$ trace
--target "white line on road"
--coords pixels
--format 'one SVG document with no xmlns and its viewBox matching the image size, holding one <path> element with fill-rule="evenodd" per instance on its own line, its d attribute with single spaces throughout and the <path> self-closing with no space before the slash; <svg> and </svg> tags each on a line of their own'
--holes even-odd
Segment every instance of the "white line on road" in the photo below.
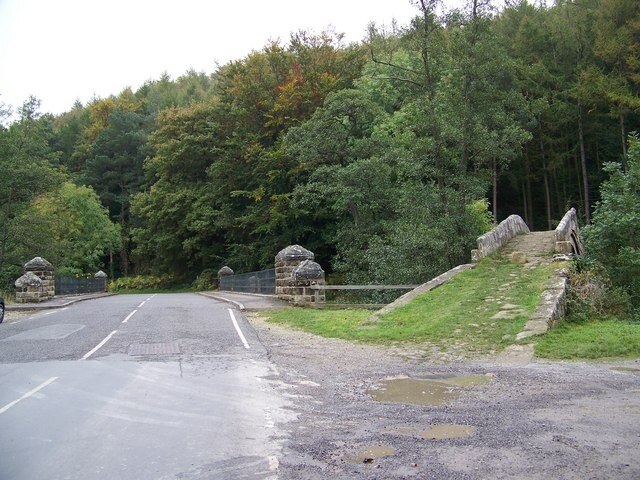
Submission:
<svg viewBox="0 0 640 480">
<path fill-rule="evenodd" d="M 83 356 L 81 360 L 85 360 L 88 358 L 92 355 L 108 342 L 108 340 L 118 331 L 116 330 L 113 331 L 95 347 L 90 351 Z"/>
<path fill-rule="evenodd" d="M 127 323 L 128 321 L 138 310 L 135 310 L 131 312 L 121 323 Z"/>
<path fill-rule="evenodd" d="M 18 323 L 27 320 L 32 320 L 40 318 L 56 313 L 69 309 L 66 306 L 65 308 L 57 309 L 49 311 L 35 315 L 17 320 L 11 323 Z"/>
<path fill-rule="evenodd" d="M 232 309 L 228 309 L 231 319 L 236 330 L 243 344 L 246 349 L 250 349 L 250 347 L 245 337 L 240 329 L 233 312 Z"/>
<path fill-rule="evenodd" d="M 141 308 L 145 303 L 149 301 L 157 295 L 158 294 L 155 294 L 151 296 L 144 300 L 138 307 L 139 308 Z"/>
<path fill-rule="evenodd" d="M 35 388 L 28 392 L 18 399 L 6 405 L 0 409 L 0 414 L 4 413 L 11 408 L 21 401 L 27 399 L 59 378 L 60 377 L 52 377 Z"/>
</svg>

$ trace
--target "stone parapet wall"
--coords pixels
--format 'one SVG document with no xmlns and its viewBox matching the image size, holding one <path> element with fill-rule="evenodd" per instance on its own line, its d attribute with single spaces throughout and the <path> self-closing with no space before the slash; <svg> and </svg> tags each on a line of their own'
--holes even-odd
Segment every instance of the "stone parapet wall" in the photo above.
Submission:
<svg viewBox="0 0 640 480">
<path fill-rule="evenodd" d="M 513 238 L 518 235 L 531 232 L 523 219 L 518 215 L 511 215 L 493 229 L 477 239 L 477 249 L 472 250 L 471 255 L 473 263 L 478 263 L 481 259 L 495 252 L 507 244 Z"/>
<path fill-rule="evenodd" d="M 516 340 L 521 340 L 528 337 L 543 334 L 558 324 L 565 318 L 566 310 L 566 297 L 569 285 L 566 271 L 560 270 L 548 281 L 546 290 L 541 295 L 540 302 L 538 306 L 526 323 L 522 331 L 516 335 Z"/>
<path fill-rule="evenodd" d="M 558 225 L 555 231 L 555 251 L 559 254 L 572 255 L 584 255 L 584 248 L 580 236 L 580 231 L 578 223 L 577 214 L 575 208 L 571 208 L 564 216 Z"/>
<path fill-rule="evenodd" d="M 320 265 L 313 261 L 315 255 L 308 250 L 298 245 L 292 245 L 280 251 L 275 258 L 275 267 L 276 281 L 275 292 L 278 298 L 297 305 L 311 304 L 325 301 L 324 293 L 319 293 L 310 287 L 314 285 L 325 285 L 325 274 Z"/>
</svg>

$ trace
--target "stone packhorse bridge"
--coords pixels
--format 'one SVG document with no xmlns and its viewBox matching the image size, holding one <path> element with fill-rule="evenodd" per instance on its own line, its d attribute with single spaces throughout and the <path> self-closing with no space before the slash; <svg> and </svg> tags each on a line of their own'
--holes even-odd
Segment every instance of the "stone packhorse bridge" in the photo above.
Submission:
<svg viewBox="0 0 640 480">
<path fill-rule="evenodd" d="M 400 297 L 395 301 L 374 314 L 376 316 L 387 313 L 407 303 L 417 296 L 427 292 L 441 285 L 461 272 L 472 268 L 485 257 L 499 251 L 516 263 L 529 263 L 533 265 L 552 262 L 556 260 L 568 260 L 573 256 L 584 255 L 584 248 L 581 241 L 576 211 L 573 207 L 565 215 L 555 230 L 532 233 L 519 215 L 511 215 L 492 230 L 477 239 L 477 248 L 472 251 L 472 263 L 458 266 Z M 549 281 L 546 289 L 541 296 L 539 305 L 529 318 L 523 330 L 516 336 L 518 340 L 545 332 L 564 318 L 568 285 L 566 274 L 563 270 L 559 269 Z"/>
</svg>

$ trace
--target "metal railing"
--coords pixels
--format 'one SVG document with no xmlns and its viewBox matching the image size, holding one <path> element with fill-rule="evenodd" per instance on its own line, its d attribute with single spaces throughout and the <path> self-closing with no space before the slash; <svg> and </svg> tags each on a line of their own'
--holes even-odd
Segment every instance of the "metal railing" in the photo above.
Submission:
<svg viewBox="0 0 640 480">
<path fill-rule="evenodd" d="M 324 292 L 326 300 L 325 306 L 336 307 L 351 307 L 374 308 L 380 308 L 396 299 L 399 295 L 391 291 L 412 290 L 420 285 L 312 285 L 307 288 L 315 290 L 317 299 Z M 335 295 L 334 298 L 328 298 L 327 291 L 334 292 L 342 291 L 346 293 L 339 295 Z M 366 296 L 359 293 L 365 291 L 372 292 Z M 322 306 L 322 303 L 316 302 L 316 306 Z"/>
<path fill-rule="evenodd" d="M 220 277 L 219 288 L 220 290 L 250 293 L 271 294 L 275 294 L 275 268 L 261 271 L 230 275 L 225 275 Z"/>
<path fill-rule="evenodd" d="M 93 293 L 106 291 L 106 278 L 80 278 L 60 276 L 55 276 L 55 291 L 56 295 L 69 295 L 85 293 Z"/>
</svg>

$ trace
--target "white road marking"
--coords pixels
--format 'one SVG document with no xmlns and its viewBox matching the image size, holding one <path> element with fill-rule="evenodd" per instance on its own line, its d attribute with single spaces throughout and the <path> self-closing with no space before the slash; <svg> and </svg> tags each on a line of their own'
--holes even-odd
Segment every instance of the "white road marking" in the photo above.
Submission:
<svg viewBox="0 0 640 480">
<path fill-rule="evenodd" d="M 151 296 L 144 300 L 137 308 L 141 308 L 145 303 L 149 301 L 157 295 L 158 294 L 155 294 Z"/>
<path fill-rule="evenodd" d="M 137 309 L 133 311 L 120 323 L 127 323 L 128 321 L 138 310 Z"/>
<path fill-rule="evenodd" d="M 228 309 L 232 322 L 243 344 L 246 349 L 250 349 L 250 347 L 247 341 L 238 324 L 232 309 Z"/>
<path fill-rule="evenodd" d="M 49 311 L 39 314 L 24 318 L 15 321 L 14 324 L 17 323 L 27 320 L 32 320 L 40 318 L 56 313 L 69 309 L 66 306 L 65 308 L 57 309 Z"/>
<path fill-rule="evenodd" d="M 108 342 L 108 340 L 118 331 L 116 330 L 113 331 L 95 347 L 90 351 L 83 356 L 81 360 L 85 360 L 88 358 L 92 355 Z"/>
<path fill-rule="evenodd" d="M 0 409 L 0 414 L 4 413 L 11 408 L 21 401 L 26 399 L 33 395 L 53 382 L 60 377 L 52 377 L 35 388 L 30 391 L 26 393 L 21 397 L 6 405 Z"/>
</svg>

